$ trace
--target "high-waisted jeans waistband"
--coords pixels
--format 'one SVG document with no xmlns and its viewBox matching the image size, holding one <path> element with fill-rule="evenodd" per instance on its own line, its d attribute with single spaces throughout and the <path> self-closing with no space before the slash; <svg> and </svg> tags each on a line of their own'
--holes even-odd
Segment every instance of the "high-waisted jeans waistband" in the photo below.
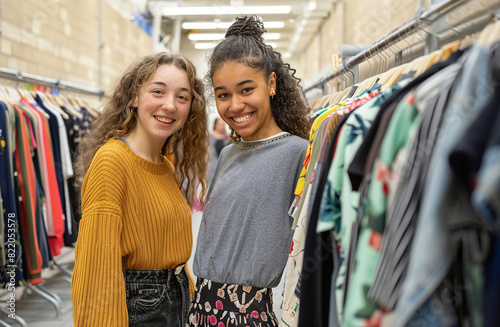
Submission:
<svg viewBox="0 0 500 327">
<path fill-rule="evenodd" d="M 175 269 L 161 270 L 151 269 L 153 270 L 123 270 L 124 277 L 126 282 L 130 282 L 134 283 L 138 282 L 147 283 L 145 282 L 160 283 L 167 283 L 175 277 L 179 275 L 183 272 L 185 265 L 178 265 Z"/>
<path fill-rule="evenodd" d="M 126 290 L 126 295 L 127 307 L 129 315 L 129 327 L 156 327 L 165 326 L 184 327 L 186 320 L 187 312 L 189 305 L 189 279 L 183 264 L 174 269 L 166 270 L 123 270 Z"/>
</svg>

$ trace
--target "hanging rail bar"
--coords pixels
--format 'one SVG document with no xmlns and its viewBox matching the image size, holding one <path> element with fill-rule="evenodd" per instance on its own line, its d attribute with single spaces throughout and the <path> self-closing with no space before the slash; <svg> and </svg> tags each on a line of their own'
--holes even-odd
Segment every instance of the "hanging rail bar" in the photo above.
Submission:
<svg viewBox="0 0 500 327">
<path fill-rule="evenodd" d="M 419 29 L 429 25 L 434 21 L 446 14 L 450 10 L 468 1 L 466 0 L 450 0 L 436 5 L 432 7 L 419 16 L 408 21 L 371 45 L 367 47 L 356 55 L 348 58 L 343 65 L 339 67 L 333 72 L 324 77 L 304 90 L 306 92 L 315 88 L 321 87 L 327 82 L 344 73 L 380 52 L 386 49 Z"/>
<path fill-rule="evenodd" d="M 93 95 L 99 96 L 103 96 L 104 92 L 101 90 L 97 90 L 73 83 L 57 79 L 49 78 L 27 73 L 22 72 L 6 68 L 0 67 L 0 77 L 16 81 L 37 84 L 55 88 L 83 93 Z"/>
</svg>

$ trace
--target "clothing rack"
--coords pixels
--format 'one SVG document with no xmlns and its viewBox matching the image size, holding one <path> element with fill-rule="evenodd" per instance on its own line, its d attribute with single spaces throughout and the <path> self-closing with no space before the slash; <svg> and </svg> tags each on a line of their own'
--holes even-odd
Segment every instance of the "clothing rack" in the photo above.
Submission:
<svg viewBox="0 0 500 327">
<path fill-rule="evenodd" d="M 61 90 L 65 90 L 102 97 L 105 92 L 96 90 L 69 82 L 40 76 L 0 67 L 0 78 L 6 78 L 17 82 L 37 84 Z M 63 315 L 71 311 L 71 308 L 64 308 L 61 298 L 54 292 L 43 286 L 43 283 L 32 285 L 28 282 L 18 288 L 22 294 L 21 298 L 16 301 L 27 303 L 35 302 L 49 303 L 55 309 L 56 318 L 60 318 Z M 71 271 L 62 264 L 55 262 L 72 252 L 68 251 L 57 256 L 51 258 L 51 268 L 57 268 L 62 274 L 62 276 L 53 276 L 49 278 L 44 278 L 44 281 L 62 281 L 71 284 Z M 0 306 L 0 326 L 11 326 L 11 323 L 15 325 L 19 325 L 23 327 L 27 326 L 25 321 L 16 311 L 14 320 L 7 319 L 6 321 L 2 320 L 3 316 L 8 317 L 11 313 L 4 308 Z M 9 294 L 13 291 L 6 289 L 0 289 L 0 300 Z M 28 293 L 35 296 L 28 297 Z"/>
<path fill-rule="evenodd" d="M 470 2 L 469 0 L 448 0 L 431 7 L 420 15 L 408 21 L 382 38 L 372 44 L 357 54 L 348 58 L 335 70 L 310 86 L 304 89 L 304 93 L 317 88 L 324 88 L 326 84 L 335 78 L 348 73 L 353 73 L 353 84 L 358 82 L 358 77 L 353 68 L 394 45 L 405 38 L 413 34 L 430 26 L 453 10 L 460 6 Z M 473 17 L 467 22 L 455 27 L 438 37 L 436 33 L 427 31 L 427 38 L 425 46 L 425 52 L 428 53 L 438 49 L 440 40 L 448 40 L 457 39 L 457 33 L 454 29 L 463 27 L 469 35 L 471 30 L 478 31 L 484 27 L 494 15 L 490 10 L 486 10 L 478 17 Z"/>
<path fill-rule="evenodd" d="M 50 87 L 58 89 L 72 91 L 102 97 L 104 94 L 103 90 L 97 90 L 73 83 L 67 81 L 51 78 L 41 76 L 23 72 L 11 69 L 0 67 L 0 78 L 4 78 L 12 80 L 19 82 L 31 83 Z"/>
</svg>

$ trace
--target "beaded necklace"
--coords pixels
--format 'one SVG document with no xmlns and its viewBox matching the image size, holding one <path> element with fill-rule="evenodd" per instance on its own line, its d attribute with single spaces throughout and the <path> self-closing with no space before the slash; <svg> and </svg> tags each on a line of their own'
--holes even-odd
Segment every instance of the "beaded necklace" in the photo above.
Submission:
<svg viewBox="0 0 500 327">
<path fill-rule="evenodd" d="M 246 147 L 244 147 L 240 146 L 239 141 L 237 144 L 238 148 L 242 150 L 246 150 L 258 147 L 274 142 L 282 139 L 289 136 L 292 136 L 292 134 L 286 134 L 276 138 L 272 139 L 265 142 L 259 144 Z"/>
</svg>

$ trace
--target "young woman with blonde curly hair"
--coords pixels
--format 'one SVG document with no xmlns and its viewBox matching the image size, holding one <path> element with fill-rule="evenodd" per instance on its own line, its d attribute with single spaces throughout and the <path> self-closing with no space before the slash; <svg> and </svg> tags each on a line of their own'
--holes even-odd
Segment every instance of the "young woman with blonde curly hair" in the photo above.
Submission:
<svg viewBox="0 0 500 327">
<path fill-rule="evenodd" d="M 184 264 L 190 256 L 192 247 L 191 209 L 197 185 L 201 183 L 200 200 L 206 191 L 206 164 L 208 136 L 203 82 L 197 78 L 194 65 L 184 56 L 161 53 L 144 57 L 130 66 L 120 79 L 109 102 L 105 106 L 102 115 L 93 124 L 86 140 L 80 145 L 76 168 L 82 184 L 82 216 L 75 253 L 75 266 L 72 278 L 72 295 L 75 326 L 184 326 L 188 307 L 194 287 Z M 172 154 L 173 163 L 166 158 Z"/>
</svg>

